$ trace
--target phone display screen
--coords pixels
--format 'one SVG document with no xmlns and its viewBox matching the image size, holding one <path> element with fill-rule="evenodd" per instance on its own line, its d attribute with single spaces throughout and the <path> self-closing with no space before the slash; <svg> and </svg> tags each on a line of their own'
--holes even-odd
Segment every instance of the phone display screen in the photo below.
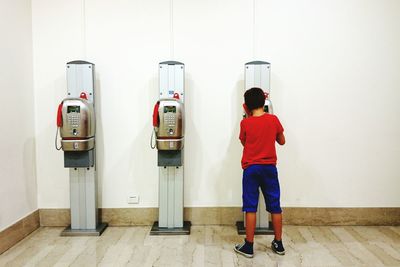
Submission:
<svg viewBox="0 0 400 267">
<path fill-rule="evenodd" d="M 75 112 L 76 113 L 80 113 L 80 106 L 67 106 L 67 113 Z"/>
<path fill-rule="evenodd" d="M 164 106 L 164 113 L 165 113 L 169 112 L 176 113 L 176 106 Z"/>
</svg>

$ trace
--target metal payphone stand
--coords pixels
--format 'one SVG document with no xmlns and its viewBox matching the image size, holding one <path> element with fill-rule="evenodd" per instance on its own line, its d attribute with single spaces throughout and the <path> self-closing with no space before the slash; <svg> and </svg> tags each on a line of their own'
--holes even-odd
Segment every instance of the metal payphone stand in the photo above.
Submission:
<svg viewBox="0 0 400 267">
<path fill-rule="evenodd" d="M 97 183 L 96 166 L 95 147 L 87 151 L 64 151 L 64 163 L 65 167 L 69 168 L 70 186 L 70 198 L 71 220 L 71 225 L 66 228 L 61 234 L 63 236 L 100 236 L 109 224 L 105 223 L 99 223 L 97 200 Z M 68 98 L 80 98 L 82 93 L 86 93 L 87 102 L 94 105 L 94 64 L 84 61 L 72 61 L 67 64 L 67 88 Z"/>
<path fill-rule="evenodd" d="M 184 195 L 183 191 L 184 187 L 184 149 L 182 144 L 182 149 L 178 150 L 158 150 L 159 184 L 159 220 L 154 223 L 149 235 L 186 235 L 190 234 L 191 221 L 184 221 L 183 216 L 184 207 L 183 205 Z M 184 104 L 184 86 L 185 80 L 184 75 L 184 64 L 176 61 L 168 61 L 159 63 L 159 90 L 160 100 L 177 98 Z M 172 147 L 178 143 L 171 143 L 167 146 Z M 184 118 L 182 118 L 182 123 L 184 128 Z M 184 117 L 184 110 L 182 116 Z"/>
<path fill-rule="evenodd" d="M 245 91 L 253 87 L 260 87 L 263 91 L 269 95 L 270 89 L 270 63 L 262 61 L 253 61 L 245 64 Z M 256 225 L 255 234 L 262 235 L 269 235 L 275 234 L 269 220 L 269 215 L 266 210 L 264 198 L 261 191 L 259 195 L 259 200 L 258 209 L 256 217 Z M 236 223 L 238 234 L 246 234 L 245 213 L 244 215 L 244 220 Z M 264 111 L 272 114 L 272 106 L 268 97 L 265 102 Z"/>
</svg>

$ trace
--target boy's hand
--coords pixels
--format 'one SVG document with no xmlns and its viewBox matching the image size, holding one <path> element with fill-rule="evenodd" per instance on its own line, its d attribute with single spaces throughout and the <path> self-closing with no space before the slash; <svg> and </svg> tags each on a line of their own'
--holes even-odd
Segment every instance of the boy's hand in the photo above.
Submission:
<svg viewBox="0 0 400 267">
<path fill-rule="evenodd" d="M 248 108 L 246 104 L 243 104 L 243 108 L 246 114 L 246 117 L 250 117 L 252 115 L 250 110 Z"/>
</svg>

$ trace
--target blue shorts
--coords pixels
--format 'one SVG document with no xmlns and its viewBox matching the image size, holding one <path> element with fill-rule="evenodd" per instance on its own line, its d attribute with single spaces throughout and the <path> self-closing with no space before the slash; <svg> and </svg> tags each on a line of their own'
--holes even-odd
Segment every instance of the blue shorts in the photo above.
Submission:
<svg viewBox="0 0 400 267">
<path fill-rule="evenodd" d="M 259 188 L 261 188 L 265 201 L 266 206 L 266 210 L 271 213 L 281 213 L 282 211 L 280 204 L 280 187 L 279 185 L 277 169 L 275 165 L 252 165 L 244 170 L 243 175 L 242 185 L 243 191 L 242 197 L 243 201 L 243 206 L 242 210 L 245 212 L 257 212 L 258 203 L 259 197 Z"/>
</svg>

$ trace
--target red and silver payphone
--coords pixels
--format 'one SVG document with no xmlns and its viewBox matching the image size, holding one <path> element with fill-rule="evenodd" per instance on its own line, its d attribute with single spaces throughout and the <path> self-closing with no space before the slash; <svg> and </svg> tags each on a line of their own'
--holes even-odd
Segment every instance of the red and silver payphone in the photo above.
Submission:
<svg viewBox="0 0 400 267">
<path fill-rule="evenodd" d="M 184 106 L 182 102 L 179 98 L 179 94 L 175 94 L 175 98 L 168 98 L 160 99 L 156 104 L 153 111 L 153 125 L 156 136 L 156 148 L 159 150 L 181 150 L 184 144 L 183 139 L 184 141 Z"/>
<path fill-rule="evenodd" d="M 108 223 L 101 223 L 98 216 L 97 197 L 97 193 L 96 150 L 96 144 L 95 140 L 96 136 L 95 114 L 94 73 L 94 64 L 84 61 L 72 61 L 67 64 L 67 97 L 59 104 L 57 114 L 57 131 L 55 145 L 57 150 L 63 149 L 64 155 L 64 167 L 69 168 L 70 188 L 70 202 L 71 224 L 60 234 L 64 236 L 75 236 L 80 235 L 99 236 L 105 229 Z M 58 131 L 60 132 L 61 140 L 61 146 L 57 146 Z"/>
<path fill-rule="evenodd" d="M 57 148 L 66 151 L 88 151 L 94 149 L 95 127 L 95 116 L 93 104 L 87 101 L 87 97 L 85 92 L 81 92 L 80 98 L 66 98 L 59 104 L 57 118 L 57 126 L 60 130 L 61 140 L 61 146 Z"/>
<path fill-rule="evenodd" d="M 159 215 L 150 232 L 151 235 L 179 235 L 190 234 L 190 230 L 191 222 L 183 220 L 184 172 L 184 138 L 185 134 L 184 105 L 184 85 L 185 81 L 184 76 L 184 64 L 176 61 L 168 61 L 159 63 L 159 99 L 156 103 L 153 110 L 153 122 L 155 141 L 152 136 L 151 147 L 157 149 L 157 156 L 159 171 Z"/>
</svg>

